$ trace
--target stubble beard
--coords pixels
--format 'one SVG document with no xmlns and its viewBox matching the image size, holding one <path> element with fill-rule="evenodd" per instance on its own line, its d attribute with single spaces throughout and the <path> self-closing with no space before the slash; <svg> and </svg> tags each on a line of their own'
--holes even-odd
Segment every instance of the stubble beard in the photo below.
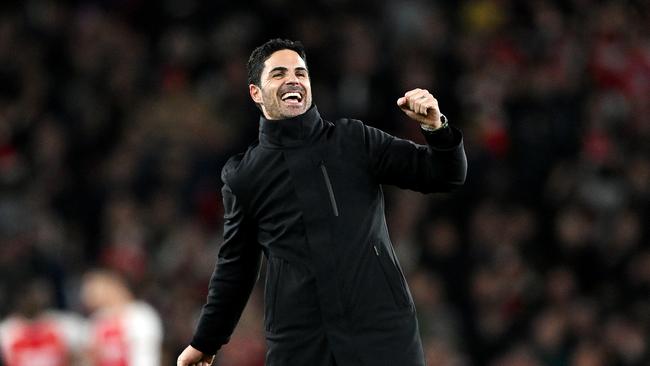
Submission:
<svg viewBox="0 0 650 366">
<path fill-rule="evenodd" d="M 271 119 L 286 119 L 298 116 L 305 113 L 311 106 L 312 102 L 311 95 L 305 90 L 304 94 L 303 105 L 299 108 L 293 108 L 283 104 L 279 96 L 273 93 L 263 93 L 264 108 L 268 117 Z"/>
</svg>

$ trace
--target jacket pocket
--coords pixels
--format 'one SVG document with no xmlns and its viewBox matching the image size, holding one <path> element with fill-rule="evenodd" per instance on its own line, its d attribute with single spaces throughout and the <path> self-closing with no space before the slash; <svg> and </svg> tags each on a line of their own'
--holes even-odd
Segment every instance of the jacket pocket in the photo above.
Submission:
<svg viewBox="0 0 650 366">
<path fill-rule="evenodd" d="M 283 265 L 283 261 L 269 256 L 267 264 L 268 265 L 266 285 L 265 286 L 265 331 L 273 331 L 275 320 L 275 311 L 277 307 L 278 287 Z"/>
<path fill-rule="evenodd" d="M 380 243 L 372 242 L 372 249 L 381 269 L 383 273 L 396 305 L 400 308 L 410 306 L 410 305 L 402 280 L 402 275 L 393 261 L 389 254 Z"/>
<path fill-rule="evenodd" d="M 338 217 L 339 215 L 338 207 L 334 193 L 331 183 L 331 181 L 324 161 L 320 161 L 320 166 L 324 181 L 328 192 L 332 210 L 334 215 L 334 216 Z"/>
</svg>

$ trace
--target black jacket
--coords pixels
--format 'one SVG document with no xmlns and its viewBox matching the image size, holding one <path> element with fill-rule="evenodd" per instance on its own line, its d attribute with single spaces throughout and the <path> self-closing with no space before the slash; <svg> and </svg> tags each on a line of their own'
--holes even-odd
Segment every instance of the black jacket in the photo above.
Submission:
<svg viewBox="0 0 650 366">
<path fill-rule="evenodd" d="M 333 123 L 322 119 L 313 106 L 304 115 L 273 122 L 261 117 L 259 143 L 228 161 L 222 171 L 224 209 L 224 239 L 210 283 L 208 298 L 191 344 L 204 353 L 213 354 L 229 340 L 258 276 L 262 252 L 266 256 L 268 265 L 265 290 L 265 326 L 267 342 L 267 366 L 324 366 L 337 365 L 408 366 L 425 365 L 412 299 L 391 244 L 385 220 L 382 184 L 388 184 L 425 193 L 449 190 L 464 183 L 467 165 L 460 131 L 451 127 L 424 135 L 429 146 L 418 145 L 392 136 L 355 120 L 341 119 Z"/>
</svg>

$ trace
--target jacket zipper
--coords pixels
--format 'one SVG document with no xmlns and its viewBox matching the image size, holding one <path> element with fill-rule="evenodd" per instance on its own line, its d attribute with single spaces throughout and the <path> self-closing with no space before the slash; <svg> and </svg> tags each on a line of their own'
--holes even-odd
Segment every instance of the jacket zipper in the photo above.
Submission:
<svg viewBox="0 0 650 366">
<path fill-rule="evenodd" d="M 339 215 L 338 207 L 336 201 L 331 183 L 324 161 L 321 161 L 320 165 L 323 176 L 329 195 L 330 201 L 332 208 L 334 216 L 338 217 Z"/>
</svg>

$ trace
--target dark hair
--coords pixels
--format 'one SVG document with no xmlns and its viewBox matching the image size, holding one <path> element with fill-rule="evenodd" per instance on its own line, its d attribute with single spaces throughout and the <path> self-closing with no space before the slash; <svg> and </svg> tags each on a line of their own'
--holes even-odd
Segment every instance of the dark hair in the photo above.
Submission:
<svg viewBox="0 0 650 366">
<path fill-rule="evenodd" d="M 268 41 L 254 50 L 249 57 L 247 65 L 248 77 L 248 83 L 251 84 L 260 85 L 262 72 L 264 67 L 264 63 L 274 52 L 285 49 L 294 51 L 307 63 L 305 50 L 301 42 L 277 38 Z"/>
</svg>

